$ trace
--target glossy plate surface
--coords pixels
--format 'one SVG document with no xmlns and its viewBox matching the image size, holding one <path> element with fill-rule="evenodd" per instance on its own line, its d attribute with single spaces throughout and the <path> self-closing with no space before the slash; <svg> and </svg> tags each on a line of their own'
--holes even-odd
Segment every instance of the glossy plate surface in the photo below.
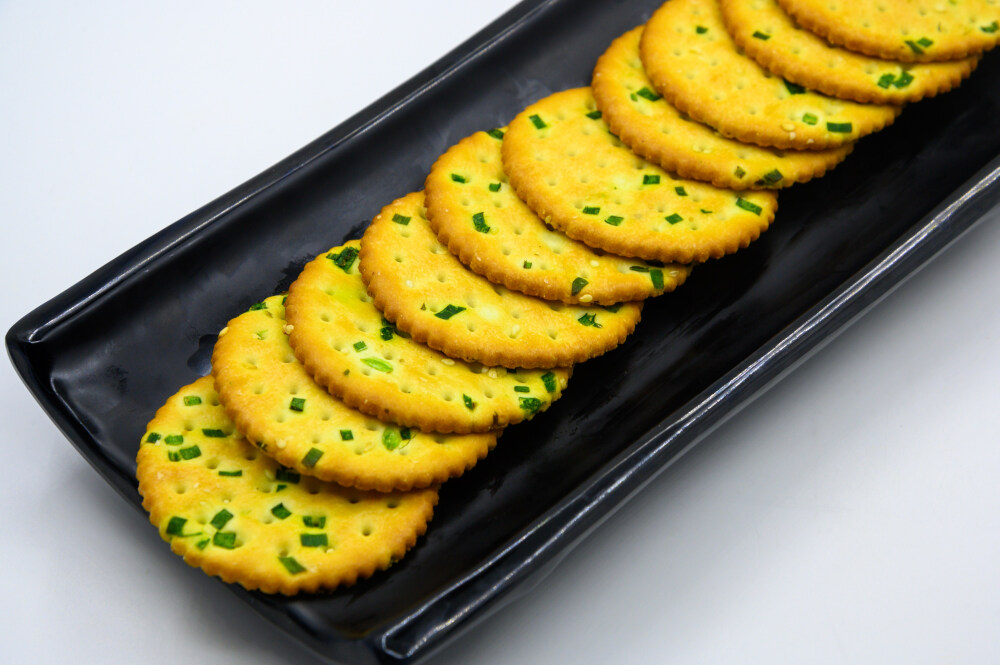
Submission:
<svg viewBox="0 0 1000 665">
<path fill-rule="evenodd" d="M 621 349 L 578 367 L 565 398 L 534 422 L 508 430 L 496 451 L 473 472 L 444 486 L 437 514 L 426 539 L 392 571 L 337 594 L 289 600 L 234 590 L 257 609 L 325 658 L 346 662 L 418 660 L 537 580 L 610 512 L 746 399 L 794 364 L 978 220 L 1000 197 L 1000 57 L 993 53 L 960 90 L 908 108 L 893 127 L 862 142 L 844 164 L 825 178 L 781 193 L 776 225 L 747 251 L 697 269 L 683 289 L 649 304 L 637 332 Z M 587 83 L 593 63 L 614 37 L 644 20 L 659 3 L 558 1 L 523 4 L 397 91 L 260 176 L 154 236 L 19 322 L 7 336 L 9 351 L 28 386 L 81 453 L 132 504 L 138 507 L 133 468 L 137 441 L 152 413 L 179 386 L 206 372 L 214 334 L 234 315 L 263 297 L 284 290 L 311 256 L 358 233 L 386 202 L 420 187 L 427 170 L 439 154 L 471 131 L 505 124 L 523 107 L 550 92 Z"/>
</svg>

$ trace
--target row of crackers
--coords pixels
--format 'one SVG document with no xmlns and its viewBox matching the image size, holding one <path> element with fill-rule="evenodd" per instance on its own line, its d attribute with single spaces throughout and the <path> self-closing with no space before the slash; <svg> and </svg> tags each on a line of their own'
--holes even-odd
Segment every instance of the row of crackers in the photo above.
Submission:
<svg viewBox="0 0 1000 665">
<path fill-rule="evenodd" d="M 820 176 L 845 158 L 856 140 L 892 123 L 903 104 L 952 89 L 977 66 L 979 52 L 997 44 L 997 0 L 981 0 L 930 12 L 906 0 L 839 9 L 832 23 L 822 10 L 833 5 L 800 0 L 669 0 L 645 24 L 615 39 L 595 67 L 592 86 L 556 93 L 527 108 L 506 127 L 476 133 L 452 147 L 434 163 L 423 191 L 399 198 L 378 214 L 361 239 L 324 251 L 306 266 L 287 294 L 267 298 L 231 321 L 218 337 L 211 373 L 171 397 L 149 424 L 138 453 L 139 488 L 153 524 L 189 564 L 251 589 L 287 593 L 335 588 L 388 567 L 415 544 L 433 514 L 439 484 L 464 472 L 493 449 L 502 430 L 545 411 L 566 389 L 573 365 L 611 350 L 636 329 L 644 299 L 671 291 L 685 282 L 694 264 L 735 252 L 760 236 L 775 218 L 778 189 Z"/>
</svg>

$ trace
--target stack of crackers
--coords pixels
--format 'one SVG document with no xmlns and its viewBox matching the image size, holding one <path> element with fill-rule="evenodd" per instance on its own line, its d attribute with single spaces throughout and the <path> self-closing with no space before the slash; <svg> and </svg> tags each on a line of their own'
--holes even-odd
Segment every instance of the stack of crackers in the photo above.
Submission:
<svg viewBox="0 0 1000 665">
<path fill-rule="evenodd" d="M 544 412 L 566 389 L 573 365 L 612 350 L 636 329 L 643 301 L 681 287 L 695 264 L 743 249 L 769 227 L 777 210 L 777 190 L 821 176 L 848 156 L 855 140 L 891 124 L 905 104 L 952 89 L 974 70 L 982 53 L 1000 42 L 1000 0 L 845 2 L 841 0 L 669 0 L 644 24 L 615 39 L 596 64 L 591 87 L 558 92 L 526 108 L 505 127 L 476 133 L 453 146 L 434 163 L 422 190 L 387 204 L 360 239 L 319 253 L 285 294 L 264 299 L 222 329 L 212 357 L 212 375 L 180 389 L 153 417 L 139 447 L 137 473 L 144 506 L 161 535 L 190 564 L 250 589 L 289 594 L 337 588 L 392 565 L 426 532 L 442 483 L 463 473 L 490 452 L 503 430 Z"/>
</svg>

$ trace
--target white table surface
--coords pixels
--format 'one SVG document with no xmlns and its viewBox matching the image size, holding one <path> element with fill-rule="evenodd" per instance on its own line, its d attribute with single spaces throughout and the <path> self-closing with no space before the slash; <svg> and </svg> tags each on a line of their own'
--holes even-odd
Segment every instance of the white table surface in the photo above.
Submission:
<svg viewBox="0 0 1000 665">
<path fill-rule="evenodd" d="M 763 395 L 657 480 L 577 549 L 537 588 L 429 660 L 436 665 L 467 663 L 1000 663 L 1000 381 L 1000 260 L 1000 208 L 988 219 L 775 388 Z M 3 328 L 139 241 L 276 162 L 410 77 L 514 4 L 511 0 L 397 2 L 32 2 L 0 1 L 0 214 Z M 0 363 L 0 409 L 7 469 L 0 484 L 0 591 L 6 608 L 0 627 L 5 663 L 312 663 L 314 658 L 223 588 L 171 554 L 151 526 L 108 487 L 38 409 L 8 363 Z"/>
</svg>

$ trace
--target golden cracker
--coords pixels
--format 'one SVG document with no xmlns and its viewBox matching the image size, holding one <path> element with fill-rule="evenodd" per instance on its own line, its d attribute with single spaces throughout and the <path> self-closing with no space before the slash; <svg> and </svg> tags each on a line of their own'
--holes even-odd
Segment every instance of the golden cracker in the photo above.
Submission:
<svg viewBox="0 0 1000 665">
<path fill-rule="evenodd" d="M 640 317 L 641 303 L 626 303 L 608 307 L 568 305 L 507 290 L 470 271 L 437 240 L 426 219 L 423 192 L 415 192 L 385 207 L 368 228 L 361 242 L 360 271 L 374 302 L 397 327 L 411 334 L 413 338 L 452 357 L 493 366 L 516 367 L 565 367 L 601 354 L 620 344 L 632 332 Z M 393 221 L 396 216 L 409 218 L 404 225 Z"/>
<path fill-rule="evenodd" d="M 857 2 L 846 0 L 778 0 L 782 7 L 799 25 L 833 43 L 854 51 L 880 58 L 905 62 L 926 62 L 959 59 L 990 50 L 1000 42 L 1000 0 L 880 0 L 876 2 Z"/>
<path fill-rule="evenodd" d="M 401 558 L 425 531 L 437 500 L 437 489 L 385 494 L 348 489 L 301 475 L 284 468 L 255 449 L 239 433 L 219 402 L 211 377 L 203 377 L 168 399 L 147 427 L 137 454 L 137 476 L 144 507 L 163 538 L 188 564 L 251 590 L 290 595 L 350 585 Z"/>
<path fill-rule="evenodd" d="M 775 0 L 720 0 L 721 11 L 727 30 L 737 45 L 764 68 L 789 81 L 824 94 L 865 103 L 898 104 L 917 101 L 952 89 L 971 73 L 978 63 L 978 56 L 946 62 L 905 65 L 898 62 L 871 57 L 832 45 L 812 33 L 799 28 Z"/>
<path fill-rule="evenodd" d="M 590 303 L 606 305 L 645 298 L 676 289 L 687 277 L 691 268 L 681 265 L 651 266 L 642 262 L 601 252 L 549 228 L 514 193 L 502 168 L 501 149 L 502 129 L 494 129 L 491 133 L 479 132 L 460 141 L 437 160 L 426 181 L 425 194 L 428 219 L 439 240 L 469 268 L 493 282 L 522 293 L 571 304 Z"/>
<path fill-rule="evenodd" d="M 464 473 L 495 446 L 497 433 L 475 434 L 428 434 L 371 418 L 334 397 L 312 379 L 305 367 L 295 359 L 287 335 L 281 296 L 270 298 L 230 321 L 216 343 L 212 359 L 213 374 L 220 399 L 231 419 L 249 440 L 286 467 L 325 480 L 360 489 L 386 491 L 428 487 Z M 370 365 L 350 363 L 345 380 L 372 370 Z M 375 366 L 385 366 L 382 357 L 368 351 L 364 356 Z M 378 390 L 363 378 L 358 381 Z"/>
<path fill-rule="evenodd" d="M 592 91 L 598 107 L 611 131 L 639 155 L 682 177 L 710 182 L 718 187 L 733 189 L 776 189 L 817 178 L 842 161 L 853 147 L 853 143 L 827 151 L 782 151 L 728 139 L 706 125 L 694 121 L 681 113 L 656 93 L 642 66 L 639 54 L 639 44 L 643 28 L 639 26 L 616 39 L 598 61 L 593 74 Z"/>
<path fill-rule="evenodd" d="M 288 340 L 303 365 L 318 383 L 349 405 L 381 419 L 430 432 L 484 432 L 524 421 L 540 409 L 533 406 L 538 401 L 546 407 L 561 396 L 569 378 L 570 370 L 509 370 L 456 361 L 410 338 L 384 319 L 369 298 L 357 268 L 358 240 L 319 256 L 307 265 L 289 291 L 286 314 L 291 330 Z M 431 446 L 442 456 L 454 456 L 465 446 L 453 437 Z M 417 464 L 412 454 L 408 463 Z M 480 451 L 485 455 L 485 442 Z"/>
<path fill-rule="evenodd" d="M 900 109 L 891 105 L 872 105 L 837 99 L 803 89 L 772 74 L 740 52 L 724 26 L 717 0 L 672 0 L 659 7 L 646 25 L 640 44 L 642 62 L 657 91 L 679 110 L 737 140 L 785 149 L 825 150 L 847 143 L 892 124 Z"/>
<path fill-rule="evenodd" d="M 543 220 L 574 238 L 614 254 L 668 262 L 690 263 L 720 257 L 744 247 L 766 230 L 778 205 L 773 191 L 735 192 L 692 180 L 678 179 L 659 167 L 645 162 L 609 132 L 604 120 L 595 113 L 596 105 L 588 87 L 556 93 L 531 105 L 513 120 L 502 146 L 505 171 L 518 194 Z"/>
</svg>

